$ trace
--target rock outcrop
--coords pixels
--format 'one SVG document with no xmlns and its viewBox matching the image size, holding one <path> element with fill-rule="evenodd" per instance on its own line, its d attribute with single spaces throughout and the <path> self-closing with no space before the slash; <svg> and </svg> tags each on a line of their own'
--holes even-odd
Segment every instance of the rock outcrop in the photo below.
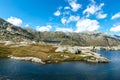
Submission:
<svg viewBox="0 0 120 80">
<path fill-rule="evenodd" d="M 77 48 L 79 47 L 73 47 L 67 46 L 69 47 L 64 46 L 60 46 L 54 51 L 57 52 L 64 52 L 69 53 L 80 54 L 82 52 Z"/>
<path fill-rule="evenodd" d="M 15 42 L 11 41 L 5 41 L 5 45 L 12 45 L 17 44 Z"/>
<path fill-rule="evenodd" d="M 91 47 L 83 47 L 85 48 L 81 47 L 75 47 L 65 46 L 61 46 L 59 47 L 54 51 L 57 52 L 65 52 L 69 53 L 80 54 L 78 56 L 84 57 L 83 58 L 83 60 L 89 62 L 103 63 L 111 62 L 110 61 L 110 60 L 97 53 L 90 51 L 91 49 Z"/>
<path fill-rule="evenodd" d="M 110 60 L 104 57 L 100 54 L 90 51 L 86 50 L 87 51 L 82 51 L 82 53 L 83 54 L 79 55 L 83 57 L 85 61 L 90 62 L 101 63 L 105 63 L 110 62 Z"/>
<path fill-rule="evenodd" d="M 7 41 L 18 41 L 16 42 L 28 40 L 29 41 L 33 40 L 35 35 L 31 34 L 31 32 L 29 32 L 26 30 L 20 27 L 14 25 L 0 18 L 0 40 Z"/>
<path fill-rule="evenodd" d="M 37 63 L 40 63 L 45 64 L 40 58 L 32 57 L 16 57 L 11 55 L 7 57 L 9 57 L 9 58 L 17 60 L 30 61 Z"/>
</svg>

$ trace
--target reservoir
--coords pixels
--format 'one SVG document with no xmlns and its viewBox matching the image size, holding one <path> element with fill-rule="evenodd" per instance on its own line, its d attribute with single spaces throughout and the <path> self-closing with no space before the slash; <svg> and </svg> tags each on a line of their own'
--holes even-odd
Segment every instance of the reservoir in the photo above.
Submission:
<svg viewBox="0 0 120 80">
<path fill-rule="evenodd" d="M 107 63 L 96 63 L 78 62 L 67 62 L 56 64 L 38 64 L 30 62 L 14 60 L 12 59 L 0 59 L 0 80 L 120 80 L 120 51 L 109 51 L 101 50 L 96 52 L 101 54 L 112 61 L 113 62 Z"/>
</svg>

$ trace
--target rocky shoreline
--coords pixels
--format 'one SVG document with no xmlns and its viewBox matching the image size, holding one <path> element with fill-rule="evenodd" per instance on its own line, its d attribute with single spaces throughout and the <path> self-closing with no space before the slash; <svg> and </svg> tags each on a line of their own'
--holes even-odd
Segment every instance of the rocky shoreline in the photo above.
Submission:
<svg viewBox="0 0 120 80">
<path fill-rule="evenodd" d="M 102 63 L 106 63 L 110 62 L 110 60 L 102 56 L 103 55 L 90 51 L 93 49 L 89 48 L 88 50 L 88 47 L 83 47 L 85 48 L 76 46 L 75 47 L 65 46 L 61 46 L 59 47 L 54 51 L 57 52 L 65 52 L 69 53 L 78 54 L 78 56 L 80 56 L 84 58 L 83 60 L 89 62 Z"/>
<path fill-rule="evenodd" d="M 83 61 L 94 63 L 106 63 L 110 62 L 110 60 L 104 57 L 103 57 L 96 53 L 93 54 L 95 55 L 87 55 L 89 54 L 85 55 L 79 55 L 85 59 Z M 49 61 L 47 62 L 43 62 L 40 58 L 32 57 L 21 57 L 9 56 L 9 58 L 17 60 L 26 61 L 30 61 L 36 63 L 44 64 L 51 63 L 59 63 L 59 61 L 53 62 Z"/>
<path fill-rule="evenodd" d="M 9 57 L 9 58 L 17 60 L 29 61 L 37 63 L 45 64 L 40 58 L 32 57 L 16 57 L 11 55 L 7 57 Z"/>
<path fill-rule="evenodd" d="M 86 47 L 82 46 L 71 46 L 67 45 L 69 46 L 61 45 L 54 45 L 40 44 L 33 41 L 34 42 L 21 42 L 17 43 L 10 41 L 2 41 L 0 42 L 1 44 L 1 48 L 0 46 L 1 53 L 5 53 L 7 54 L 2 54 L 2 56 L 7 56 L 12 59 L 19 60 L 30 61 L 32 62 L 45 64 L 50 63 L 56 63 L 68 61 L 83 61 L 95 63 L 106 63 L 110 62 L 110 60 L 102 56 L 102 55 L 94 52 L 97 50 L 120 50 L 120 46 L 106 47 L 100 46 L 94 47 L 96 46 L 90 46 Z"/>
<path fill-rule="evenodd" d="M 82 58 L 82 61 L 90 62 L 95 63 L 106 63 L 110 62 L 110 60 L 97 53 L 93 52 L 86 48 L 82 49 L 80 47 L 76 47 L 64 46 L 59 46 L 55 51 L 56 53 L 54 54 L 58 54 L 60 52 L 61 53 L 65 53 L 60 55 L 62 57 L 64 57 L 64 59 L 70 58 L 70 56 L 66 56 L 65 54 L 74 54 L 80 58 Z M 37 63 L 46 64 L 51 63 L 55 63 L 64 62 L 66 61 L 56 60 L 54 62 L 50 60 L 46 61 L 43 60 L 39 58 L 35 57 L 18 57 L 11 55 L 7 56 L 12 59 L 18 60 L 29 61 Z M 49 55 L 48 58 L 50 57 Z M 71 59 L 70 61 L 72 61 Z"/>
</svg>

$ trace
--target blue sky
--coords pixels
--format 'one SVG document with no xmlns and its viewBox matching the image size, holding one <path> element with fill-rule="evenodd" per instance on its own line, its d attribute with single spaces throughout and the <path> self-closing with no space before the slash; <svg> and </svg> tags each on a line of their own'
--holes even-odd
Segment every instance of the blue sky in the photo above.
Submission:
<svg viewBox="0 0 120 80">
<path fill-rule="evenodd" d="M 105 32 L 107 33 L 120 35 L 120 1 L 118 0 L 6 0 L 0 0 L 0 17 L 17 26 L 25 27 L 29 27 L 34 29 L 38 31 L 56 31 L 73 32 L 77 32 L 96 31 Z"/>
</svg>

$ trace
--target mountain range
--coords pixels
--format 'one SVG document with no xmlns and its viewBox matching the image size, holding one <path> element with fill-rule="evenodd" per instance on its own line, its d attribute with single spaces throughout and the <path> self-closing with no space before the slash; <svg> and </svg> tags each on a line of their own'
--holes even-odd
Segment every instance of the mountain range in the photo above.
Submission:
<svg viewBox="0 0 120 80">
<path fill-rule="evenodd" d="M 85 32 L 81 33 L 67 32 L 46 32 L 48 31 L 42 32 L 38 32 L 30 28 L 23 28 L 16 26 L 15 26 L 12 24 L 8 22 L 1 18 L 0 19 L 0 40 L 5 41 L 13 41 L 17 42 L 24 41 L 34 41 L 38 42 L 43 41 L 57 41 L 61 43 L 61 45 L 69 45 L 84 46 L 115 46 L 120 45 L 120 36 L 115 35 L 113 36 L 105 33 L 97 32 Z"/>
</svg>

